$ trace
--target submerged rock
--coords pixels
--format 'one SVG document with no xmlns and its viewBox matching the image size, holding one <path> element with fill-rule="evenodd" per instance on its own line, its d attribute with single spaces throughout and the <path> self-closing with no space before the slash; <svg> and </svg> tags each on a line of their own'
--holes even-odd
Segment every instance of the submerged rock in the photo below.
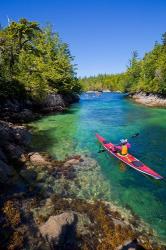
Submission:
<svg viewBox="0 0 166 250">
<path fill-rule="evenodd" d="M 61 244 L 65 241 L 65 245 L 67 243 L 66 241 L 69 240 L 71 241 L 72 239 L 68 237 L 68 239 L 67 240 L 67 236 L 71 235 L 74 230 L 75 218 L 75 216 L 73 212 L 65 212 L 61 214 L 54 216 L 50 216 L 46 223 L 40 226 L 39 229 L 43 237 L 47 239 L 50 243 L 59 244 L 57 243 Z"/>
<path fill-rule="evenodd" d="M 78 159 L 72 158 L 74 159 L 71 159 L 67 161 L 64 163 L 64 167 L 70 167 L 70 166 L 79 164 L 80 160 Z"/>
<path fill-rule="evenodd" d="M 49 165 L 51 164 L 47 161 L 45 159 L 42 155 L 37 152 L 36 153 L 32 153 L 30 156 L 30 162 L 35 166 L 45 165 Z"/>
</svg>

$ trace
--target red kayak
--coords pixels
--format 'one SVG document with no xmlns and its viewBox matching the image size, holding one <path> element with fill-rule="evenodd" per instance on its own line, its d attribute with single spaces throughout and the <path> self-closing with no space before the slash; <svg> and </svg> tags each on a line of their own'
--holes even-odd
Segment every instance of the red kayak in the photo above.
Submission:
<svg viewBox="0 0 166 250">
<path fill-rule="evenodd" d="M 155 179 L 162 179 L 164 178 L 157 173 L 151 169 L 143 163 L 133 156 L 129 154 L 128 154 L 124 156 L 114 150 L 115 145 L 110 142 L 107 142 L 103 137 L 98 134 L 96 134 L 96 136 L 99 141 L 104 148 L 111 154 L 126 164 L 140 172 L 148 175 L 154 178 Z"/>
</svg>

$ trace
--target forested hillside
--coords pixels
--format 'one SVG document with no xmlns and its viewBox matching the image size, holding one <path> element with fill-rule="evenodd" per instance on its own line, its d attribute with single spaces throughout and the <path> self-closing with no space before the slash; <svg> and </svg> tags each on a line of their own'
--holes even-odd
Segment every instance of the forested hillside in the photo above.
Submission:
<svg viewBox="0 0 166 250">
<path fill-rule="evenodd" d="M 137 92 L 142 91 L 148 93 L 166 94 L 166 32 L 162 36 L 162 42 L 158 43 L 156 42 L 153 49 L 148 53 L 146 53 L 142 59 L 139 59 L 137 52 L 133 52 L 129 65 L 125 73 L 117 74 L 103 74 L 105 75 L 100 74 L 96 76 L 81 78 L 80 82 L 84 89 L 85 90 L 99 90 L 108 89 L 114 91 L 118 90 L 124 92 Z"/>
<path fill-rule="evenodd" d="M 41 28 L 38 23 L 29 21 L 25 19 L 20 19 L 19 22 L 11 22 L 8 27 L 0 28 L 0 98 L 22 97 L 29 96 L 37 100 L 41 100 L 45 96 L 50 93 L 78 93 L 80 90 L 80 86 L 76 77 L 75 68 L 73 62 L 73 58 L 71 55 L 67 44 L 61 41 L 58 34 L 53 32 L 51 26 Z"/>
</svg>

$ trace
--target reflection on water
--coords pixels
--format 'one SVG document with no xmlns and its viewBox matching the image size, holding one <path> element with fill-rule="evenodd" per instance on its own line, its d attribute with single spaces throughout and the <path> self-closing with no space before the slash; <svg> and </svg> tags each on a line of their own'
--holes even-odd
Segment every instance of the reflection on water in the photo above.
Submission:
<svg viewBox="0 0 166 250">
<path fill-rule="evenodd" d="M 166 183 L 163 181 L 155 181 L 128 167 L 106 153 L 98 153 L 99 146 L 96 142 L 95 133 L 99 133 L 108 140 L 111 140 L 114 144 L 118 143 L 121 138 L 128 138 L 132 146 L 130 152 L 143 162 L 162 175 L 166 176 L 165 154 L 166 144 L 166 109 L 151 108 L 136 104 L 126 99 L 122 94 L 112 93 L 104 93 L 98 96 L 92 93 L 83 95 L 79 103 L 73 105 L 70 110 L 62 114 L 46 117 L 32 124 L 36 129 L 34 139 L 34 145 L 42 150 L 46 150 L 57 158 L 62 160 L 66 155 L 77 154 L 87 154 L 96 160 L 100 166 L 100 174 L 104 177 L 97 181 L 94 177 L 91 179 L 92 172 L 87 172 L 81 180 L 86 183 L 88 196 L 92 195 L 92 190 L 105 190 L 102 198 L 106 200 L 113 199 L 121 205 L 130 207 L 134 213 L 141 217 L 153 227 L 159 233 L 161 237 L 166 239 Z M 132 134 L 139 133 L 139 137 L 131 138 Z M 79 190 L 82 198 L 86 192 Z"/>
<path fill-rule="evenodd" d="M 127 167 L 125 163 L 121 162 L 119 164 L 119 168 L 120 172 L 125 172 Z"/>
</svg>

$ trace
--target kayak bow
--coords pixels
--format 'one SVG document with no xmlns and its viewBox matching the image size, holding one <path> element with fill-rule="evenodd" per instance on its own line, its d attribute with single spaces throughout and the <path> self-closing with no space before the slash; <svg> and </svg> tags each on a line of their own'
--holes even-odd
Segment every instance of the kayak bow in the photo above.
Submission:
<svg viewBox="0 0 166 250">
<path fill-rule="evenodd" d="M 96 136 L 98 140 L 101 144 L 106 150 L 109 154 L 113 154 L 112 155 L 120 160 L 134 169 L 142 173 L 150 176 L 154 178 L 155 179 L 162 179 L 164 178 L 150 168 L 133 156 L 129 154 L 128 154 L 124 156 L 117 152 L 113 152 L 115 151 L 113 150 L 115 146 L 113 143 L 109 142 L 106 141 L 103 137 L 98 134 L 96 134 Z"/>
</svg>

